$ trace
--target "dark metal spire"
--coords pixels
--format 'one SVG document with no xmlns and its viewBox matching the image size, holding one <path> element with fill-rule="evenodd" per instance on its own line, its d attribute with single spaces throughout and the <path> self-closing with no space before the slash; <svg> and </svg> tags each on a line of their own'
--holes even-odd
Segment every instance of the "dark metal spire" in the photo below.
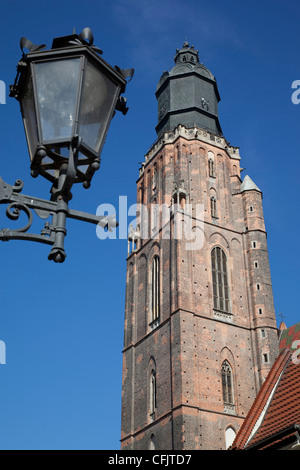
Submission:
<svg viewBox="0 0 300 470">
<path fill-rule="evenodd" d="M 158 103 L 158 124 L 155 128 L 159 137 L 166 132 L 172 131 L 180 124 L 188 128 L 198 127 L 220 136 L 222 132 L 218 117 L 218 103 L 220 99 L 216 80 L 212 73 L 200 62 L 197 50 L 186 41 L 181 49 L 177 49 L 174 59 L 176 65 L 168 72 L 164 72 L 160 79 L 157 87 L 156 96 Z"/>
</svg>

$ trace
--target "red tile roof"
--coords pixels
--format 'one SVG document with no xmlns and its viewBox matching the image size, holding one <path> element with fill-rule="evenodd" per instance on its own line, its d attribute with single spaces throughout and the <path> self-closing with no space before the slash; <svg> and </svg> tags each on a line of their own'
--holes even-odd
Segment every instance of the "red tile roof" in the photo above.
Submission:
<svg viewBox="0 0 300 470">
<path fill-rule="evenodd" d="M 300 365 L 297 361 L 296 353 L 285 347 L 281 352 L 273 365 L 237 435 L 230 449 L 248 449 L 255 445 L 261 449 L 269 447 L 269 442 L 282 442 L 289 436 L 295 435 L 296 430 L 293 425 L 300 424 Z M 262 412 L 267 404 L 268 407 L 260 424 L 251 439 L 249 438 Z M 269 399 L 274 389 L 275 391 L 268 404 Z"/>
</svg>

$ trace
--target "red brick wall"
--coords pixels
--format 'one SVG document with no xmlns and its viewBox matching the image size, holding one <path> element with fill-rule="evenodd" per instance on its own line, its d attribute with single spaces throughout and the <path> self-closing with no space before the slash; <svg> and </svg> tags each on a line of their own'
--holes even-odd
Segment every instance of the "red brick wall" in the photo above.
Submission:
<svg viewBox="0 0 300 470">
<path fill-rule="evenodd" d="M 226 149 L 223 140 L 217 145 L 205 139 L 193 138 L 188 133 L 187 138 L 180 136 L 151 152 L 137 182 L 137 201 L 149 205 L 154 203 L 170 205 L 175 183 L 186 192 L 186 199 L 193 207 L 193 217 L 197 217 L 196 204 L 204 204 L 203 248 L 195 250 L 187 250 L 187 240 L 173 240 L 174 218 L 166 228 L 171 234 L 171 239 L 162 239 L 162 229 L 157 234 L 157 239 L 142 240 L 128 259 L 123 365 L 122 416 L 122 448 L 147 449 L 153 434 L 158 449 L 225 449 L 225 430 L 229 425 L 238 430 L 278 352 L 277 335 L 261 195 L 259 191 L 240 192 L 240 161 L 233 148 Z M 231 315 L 225 315 L 213 309 L 211 251 L 214 246 L 220 246 L 227 256 L 231 309 Z M 154 253 L 160 256 L 160 294 L 161 304 L 160 325 L 152 331 L 149 325 L 150 267 Z M 235 410 L 224 409 L 221 379 L 221 364 L 225 359 L 230 363 L 233 373 Z M 155 359 L 157 386 L 157 408 L 154 420 L 149 419 L 149 362 Z M 208 175 L 208 152 L 212 152 L 215 163 L 215 178 Z M 217 201 L 217 218 L 211 218 L 210 201 L 213 194 Z"/>
</svg>

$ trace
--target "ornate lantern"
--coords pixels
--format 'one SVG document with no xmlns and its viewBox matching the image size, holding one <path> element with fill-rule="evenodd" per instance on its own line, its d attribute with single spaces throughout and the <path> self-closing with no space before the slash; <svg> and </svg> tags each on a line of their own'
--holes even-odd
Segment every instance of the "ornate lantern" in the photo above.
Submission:
<svg viewBox="0 0 300 470">
<path fill-rule="evenodd" d="M 31 174 L 35 177 L 40 174 L 53 183 L 52 190 L 54 200 L 62 190 L 62 182 L 58 183 L 60 174 L 64 174 L 64 189 L 76 182 L 82 182 L 85 188 L 89 187 L 94 173 L 100 166 L 100 155 L 110 123 L 116 108 L 126 114 L 126 99 L 120 96 L 125 90 L 127 77 L 133 75 L 133 69 L 125 70 L 110 65 L 101 57 L 102 51 L 93 45 L 93 36 L 90 28 L 85 28 L 80 35 L 75 34 L 54 39 L 51 50 L 41 50 L 46 46 L 34 46 L 32 42 L 24 38 L 20 39 L 23 56 L 18 65 L 18 74 L 10 92 L 20 103 L 31 162 Z M 24 48 L 30 49 L 28 53 L 24 55 Z"/>
</svg>

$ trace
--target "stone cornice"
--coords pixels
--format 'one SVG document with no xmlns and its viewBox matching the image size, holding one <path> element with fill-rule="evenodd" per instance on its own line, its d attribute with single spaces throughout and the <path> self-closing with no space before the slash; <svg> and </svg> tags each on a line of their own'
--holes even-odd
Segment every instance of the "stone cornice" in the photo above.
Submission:
<svg viewBox="0 0 300 470">
<path fill-rule="evenodd" d="M 196 140 L 200 142 L 206 143 L 222 150 L 226 151 L 229 157 L 236 160 L 240 160 L 241 159 L 238 147 L 234 147 L 229 144 L 224 137 L 213 134 L 208 131 L 197 127 L 187 128 L 183 125 L 179 125 L 171 132 L 166 132 L 165 134 L 155 141 L 145 156 L 145 161 L 140 169 L 139 178 L 143 175 L 145 168 L 150 162 L 161 150 L 163 146 L 174 143 L 180 137 L 189 141 Z"/>
</svg>

